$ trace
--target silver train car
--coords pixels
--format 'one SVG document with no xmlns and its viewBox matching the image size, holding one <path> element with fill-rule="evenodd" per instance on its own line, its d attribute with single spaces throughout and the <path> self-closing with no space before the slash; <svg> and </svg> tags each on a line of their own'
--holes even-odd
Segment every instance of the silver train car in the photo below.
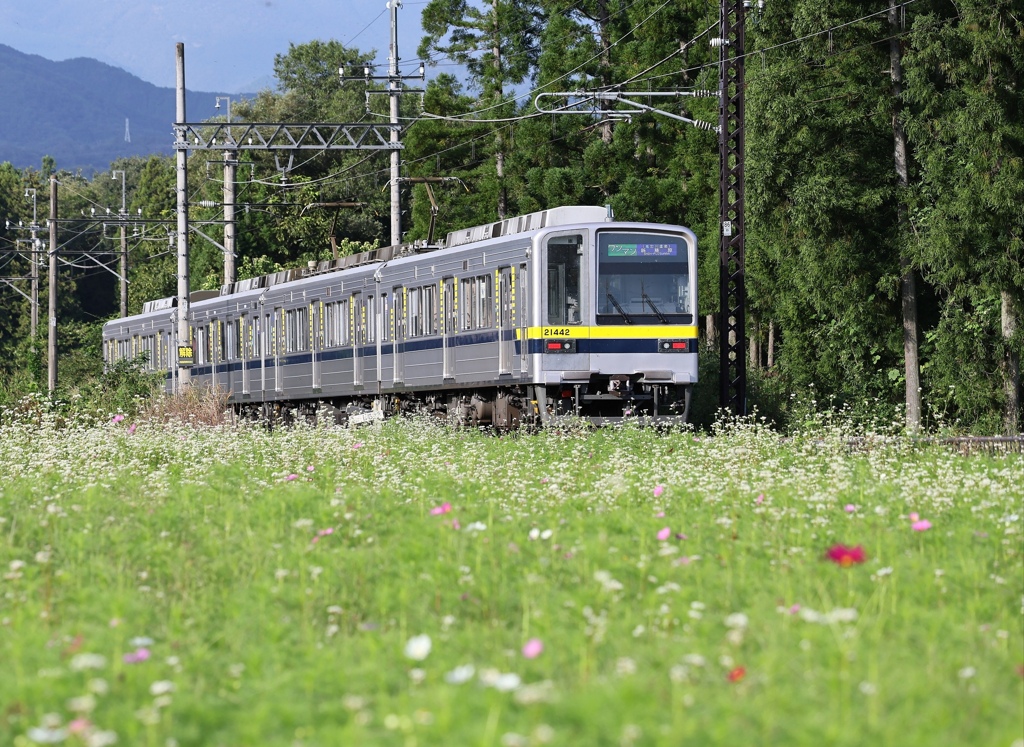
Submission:
<svg viewBox="0 0 1024 747">
<path fill-rule="evenodd" d="M 633 417 L 672 423 L 686 421 L 697 375 L 696 237 L 683 226 L 614 221 L 606 208 L 575 206 L 552 209 L 451 233 L 440 247 L 401 245 L 232 284 L 191 295 L 190 339 L 177 340 L 176 298 L 147 302 L 143 313 L 104 324 L 104 363 L 145 355 L 145 367 L 164 374 L 169 394 L 182 386 L 179 366 L 188 365 L 189 384 L 215 388 L 239 413 L 290 418 L 328 414 L 340 422 L 361 423 L 404 412 L 426 412 L 459 424 L 512 428 L 524 425 L 542 426 L 571 415 L 603 424 Z"/>
</svg>

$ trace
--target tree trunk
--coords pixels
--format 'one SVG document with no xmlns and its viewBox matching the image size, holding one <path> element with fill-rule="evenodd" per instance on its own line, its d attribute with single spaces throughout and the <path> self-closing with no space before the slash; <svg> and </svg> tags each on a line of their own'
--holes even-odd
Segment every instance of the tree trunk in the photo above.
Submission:
<svg viewBox="0 0 1024 747">
<path fill-rule="evenodd" d="M 495 159 L 498 188 L 497 216 L 499 220 L 505 220 L 507 213 L 507 194 L 504 179 L 504 140 L 502 128 L 500 126 L 496 131 L 495 141 L 496 151 Z M 501 65 L 501 49 L 498 0 L 492 0 L 493 28 L 492 55 L 494 59 L 497 101 L 500 105 L 503 99 L 503 85 Z"/>
<path fill-rule="evenodd" d="M 715 321 L 715 314 L 706 314 L 706 343 L 709 347 L 713 345 L 717 338 L 717 333 Z"/>
<path fill-rule="evenodd" d="M 1020 357 L 1014 346 L 1013 338 L 1017 327 L 1017 310 L 1015 306 L 1013 297 L 1009 292 L 1004 290 L 1001 294 L 1001 320 L 1002 336 L 1007 348 L 1002 365 L 1004 378 L 1004 388 L 1006 396 L 1006 402 L 1004 416 L 1004 431 L 1006 435 L 1015 435 L 1019 434 L 1021 400 Z"/>
<path fill-rule="evenodd" d="M 919 336 L 915 277 L 909 259 L 901 255 L 900 266 L 902 275 L 900 283 L 904 349 L 905 377 L 906 423 L 909 430 L 918 430 L 921 425 L 921 397 L 919 355 Z M 894 156 L 900 204 L 898 208 L 898 229 L 902 234 L 908 219 L 902 203 L 908 182 L 907 141 L 901 118 L 902 72 L 901 49 L 899 35 L 902 31 L 896 0 L 890 0 L 889 21 L 892 33 L 890 40 L 890 70 L 894 107 L 893 118 Z"/>
<path fill-rule="evenodd" d="M 760 348 L 760 325 L 757 317 L 752 316 L 751 321 L 751 333 L 749 337 L 749 367 L 752 371 L 760 368 L 761 353 Z"/>
<path fill-rule="evenodd" d="M 774 320 L 769 320 L 767 350 L 767 367 L 770 369 L 774 367 L 775 361 L 775 329 Z"/>
<path fill-rule="evenodd" d="M 602 88 L 606 88 L 612 85 L 610 51 L 611 44 L 610 37 L 610 17 L 607 0 L 598 0 L 597 17 L 599 33 L 600 56 L 599 61 L 599 77 Z M 612 140 L 612 121 L 606 118 L 601 121 L 600 129 L 602 141 L 606 144 L 610 144 Z M 603 110 L 612 110 L 612 101 L 602 100 L 599 107 Z"/>
</svg>

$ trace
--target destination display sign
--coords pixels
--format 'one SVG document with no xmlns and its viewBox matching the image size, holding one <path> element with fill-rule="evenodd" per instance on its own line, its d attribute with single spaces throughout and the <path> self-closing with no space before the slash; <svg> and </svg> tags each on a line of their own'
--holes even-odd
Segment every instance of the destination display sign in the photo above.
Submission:
<svg viewBox="0 0 1024 747">
<path fill-rule="evenodd" d="M 674 243 L 617 243 L 608 245 L 608 257 L 655 257 L 678 256 L 678 245 Z"/>
</svg>

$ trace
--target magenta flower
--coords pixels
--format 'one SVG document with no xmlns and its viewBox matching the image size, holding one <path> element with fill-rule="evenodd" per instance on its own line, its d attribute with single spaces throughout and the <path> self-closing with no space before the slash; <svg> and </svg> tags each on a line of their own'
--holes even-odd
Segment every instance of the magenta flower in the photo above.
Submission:
<svg viewBox="0 0 1024 747">
<path fill-rule="evenodd" d="M 446 502 L 431 509 L 430 514 L 435 516 L 450 513 L 452 510 L 452 506 L 450 502 Z"/>
<path fill-rule="evenodd" d="M 665 516 L 665 512 L 664 511 L 660 511 L 655 514 L 655 516 L 658 518 L 662 518 Z"/>
<path fill-rule="evenodd" d="M 146 661 L 151 658 L 151 652 L 146 648 L 139 648 L 132 652 L 126 653 L 123 657 L 123 662 L 130 664 L 138 663 Z"/>
<path fill-rule="evenodd" d="M 662 541 L 668 540 L 672 533 L 670 527 L 663 527 L 657 534 L 657 540 Z"/>
<path fill-rule="evenodd" d="M 112 423 L 116 424 L 121 422 L 125 419 L 125 415 L 121 414 L 116 414 L 112 419 Z"/>
<path fill-rule="evenodd" d="M 921 532 L 929 530 L 932 526 L 931 522 L 927 520 L 919 520 L 912 523 L 911 527 L 913 531 Z"/>
<path fill-rule="evenodd" d="M 846 546 L 842 544 L 837 544 L 828 549 L 826 555 L 827 559 L 845 568 L 866 562 L 866 553 L 861 545 L 855 546 Z"/>
<path fill-rule="evenodd" d="M 359 449 L 363 447 L 364 446 L 363 442 L 357 442 L 353 444 L 352 448 L 355 449 Z"/>
<path fill-rule="evenodd" d="M 847 513 L 854 513 L 857 509 L 857 507 L 853 504 L 846 504 L 844 507 L 844 511 Z"/>
<path fill-rule="evenodd" d="M 532 638 L 525 643 L 522 649 L 522 653 L 525 658 L 534 659 L 542 653 L 544 647 L 542 641 L 536 638 Z"/>
<path fill-rule="evenodd" d="M 763 493 L 759 494 L 755 500 L 756 505 L 761 505 L 765 499 L 765 495 Z"/>
<path fill-rule="evenodd" d="M 919 514 L 915 512 L 911 512 L 908 517 L 910 521 L 915 522 L 919 520 Z"/>
<path fill-rule="evenodd" d="M 656 498 L 660 497 L 664 493 L 664 488 L 661 484 L 654 486 L 653 492 L 653 496 Z"/>
<path fill-rule="evenodd" d="M 453 519 L 452 522 L 452 528 L 455 530 L 460 530 L 461 528 L 460 521 L 459 523 L 458 519 Z"/>
<path fill-rule="evenodd" d="M 314 544 L 318 543 L 321 537 L 327 536 L 333 534 L 334 530 L 333 527 L 328 527 L 317 532 L 316 536 L 313 537 L 311 541 Z"/>
<path fill-rule="evenodd" d="M 307 471 L 309 472 L 313 472 L 315 469 L 314 465 L 308 465 L 307 467 Z"/>
<path fill-rule="evenodd" d="M 294 473 L 288 475 L 284 478 L 285 480 L 286 481 L 293 481 L 297 479 L 298 475 Z"/>
<path fill-rule="evenodd" d="M 131 435 L 135 433 L 137 428 L 137 424 L 133 423 L 128 427 L 127 432 L 130 436 Z"/>
</svg>

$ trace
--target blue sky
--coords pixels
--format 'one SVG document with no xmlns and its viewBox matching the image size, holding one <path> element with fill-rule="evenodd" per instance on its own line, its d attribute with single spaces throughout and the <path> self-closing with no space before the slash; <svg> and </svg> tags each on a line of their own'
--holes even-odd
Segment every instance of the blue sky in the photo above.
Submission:
<svg viewBox="0 0 1024 747">
<path fill-rule="evenodd" d="M 272 84 L 274 55 L 287 53 L 289 44 L 332 39 L 365 52 L 375 49 L 383 73 L 387 66 L 390 38 L 390 14 L 383 0 L 41 0 L 0 0 L 0 42 L 21 51 L 57 61 L 78 57 L 89 57 L 122 68 L 146 81 L 162 87 L 175 87 L 175 44 L 185 43 L 186 87 L 201 91 L 248 92 Z M 416 50 L 421 39 L 420 16 L 427 0 L 403 0 L 398 12 L 399 52 L 403 68 L 415 68 Z"/>
</svg>

